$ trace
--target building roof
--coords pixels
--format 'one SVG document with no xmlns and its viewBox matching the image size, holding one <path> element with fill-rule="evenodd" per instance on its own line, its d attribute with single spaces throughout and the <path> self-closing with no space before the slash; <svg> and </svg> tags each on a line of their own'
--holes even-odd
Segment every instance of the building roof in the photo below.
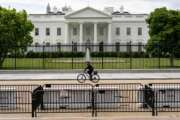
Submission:
<svg viewBox="0 0 180 120">
<path fill-rule="evenodd" d="M 43 14 L 28 14 L 31 15 L 65 15 L 67 17 L 71 16 L 75 14 L 77 14 L 88 9 L 96 12 L 104 15 L 108 17 L 113 17 L 111 15 L 149 15 L 147 14 L 132 14 L 126 11 L 123 12 L 117 11 L 114 12 L 110 15 L 104 12 L 96 9 L 88 6 L 88 7 L 83 8 L 79 10 L 74 11 L 70 13 L 67 13 L 67 14 L 61 11 L 56 12 L 58 13 L 51 12 Z"/>
<path fill-rule="evenodd" d="M 82 12 L 86 10 L 90 10 L 101 14 L 107 17 L 111 18 L 112 16 L 104 12 L 93 8 L 88 6 L 89 7 L 86 7 L 82 9 L 72 12 L 66 15 L 66 17 L 68 17 Z"/>
</svg>

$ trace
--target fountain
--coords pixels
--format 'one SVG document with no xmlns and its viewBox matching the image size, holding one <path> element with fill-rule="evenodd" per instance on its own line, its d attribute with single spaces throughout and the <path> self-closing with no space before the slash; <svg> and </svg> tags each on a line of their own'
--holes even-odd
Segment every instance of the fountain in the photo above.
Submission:
<svg viewBox="0 0 180 120">
<path fill-rule="evenodd" d="M 86 48 L 85 61 L 86 62 L 90 62 L 91 61 L 90 56 L 90 52 L 89 48 Z"/>
</svg>

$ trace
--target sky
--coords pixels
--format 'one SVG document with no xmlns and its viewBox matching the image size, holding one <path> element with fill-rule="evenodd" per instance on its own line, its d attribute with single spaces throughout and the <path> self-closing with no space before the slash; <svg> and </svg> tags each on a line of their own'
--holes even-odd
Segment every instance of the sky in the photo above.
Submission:
<svg viewBox="0 0 180 120">
<path fill-rule="evenodd" d="M 147 14 L 153 11 L 155 8 L 164 7 L 164 6 L 168 8 L 169 9 L 179 9 L 180 11 L 180 0 L 0 0 L 0 6 L 6 7 L 6 8 L 10 7 L 11 8 L 15 8 L 18 10 L 20 10 L 25 9 L 29 14 L 44 13 L 46 12 L 46 7 L 49 2 L 50 5 L 52 9 L 55 6 L 59 9 L 61 9 L 64 5 L 71 6 L 73 10 L 77 10 L 85 7 L 88 6 L 101 10 L 103 10 L 105 6 L 106 7 L 114 7 L 115 12 L 116 11 L 119 10 L 121 6 L 124 6 L 124 10 L 129 12 L 132 13 L 147 13 Z"/>
</svg>

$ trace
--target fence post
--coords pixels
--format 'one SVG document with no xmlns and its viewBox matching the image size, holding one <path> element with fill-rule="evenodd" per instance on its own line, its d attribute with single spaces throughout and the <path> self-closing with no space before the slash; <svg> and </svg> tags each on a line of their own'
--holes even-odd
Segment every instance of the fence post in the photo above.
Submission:
<svg viewBox="0 0 180 120">
<path fill-rule="evenodd" d="M 32 110 L 31 114 L 33 118 L 34 117 L 37 117 L 36 109 L 34 104 L 36 103 L 33 101 L 36 101 L 36 99 L 33 94 L 35 93 L 31 93 L 32 103 L 31 102 L 32 106 L 31 104 Z"/>
<path fill-rule="evenodd" d="M 72 44 L 72 61 L 71 59 L 72 63 L 71 61 L 72 66 L 72 70 L 74 68 L 73 63 L 74 65 L 74 58 L 73 60 L 74 55 L 73 48 L 73 41 Z"/>
<path fill-rule="evenodd" d="M 43 69 L 45 69 L 45 45 L 43 43 Z"/>
<path fill-rule="evenodd" d="M 91 99 L 92 105 L 92 117 L 97 117 L 96 103 L 96 89 L 95 91 L 94 86 L 92 86 L 92 101 Z"/>
<path fill-rule="evenodd" d="M 103 49 L 104 45 L 102 45 L 102 61 L 101 59 L 102 65 L 102 70 L 104 67 L 104 47 Z"/>
<path fill-rule="evenodd" d="M 15 45 L 14 57 L 14 68 L 16 71 L 16 47 Z"/>
<path fill-rule="evenodd" d="M 161 57 L 160 59 L 161 55 L 160 53 L 161 53 L 160 45 L 158 45 L 158 67 L 160 70 L 161 66 L 161 61 L 160 63 L 161 59 Z"/>
<path fill-rule="evenodd" d="M 132 49 L 131 40 L 129 45 L 130 49 L 130 69 L 132 69 Z"/>
</svg>

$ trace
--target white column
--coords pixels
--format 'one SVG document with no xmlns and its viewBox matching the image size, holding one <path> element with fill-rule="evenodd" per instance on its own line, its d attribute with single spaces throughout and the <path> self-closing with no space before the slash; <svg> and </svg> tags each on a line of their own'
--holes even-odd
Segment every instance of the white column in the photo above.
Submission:
<svg viewBox="0 0 180 120">
<path fill-rule="evenodd" d="M 80 42 L 79 40 L 80 45 L 81 45 L 82 45 L 83 41 L 83 23 L 80 23 L 80 36 L 79 34 Z M 80 51 L 82 51 L 82 47 L 83 46 L 80 46 Z"/>
<path fill-rule="evenodd" d="M 111 44 L 112 43 L 111 38 L 111 31 L 112 27 L 111 29 L 111 23 L 108 23 L 108 44 Z"/>
<path fill-rule="evenodd" d="M 64 44 L 68 44 L 68 40 L 69 36 L 68 38 L 69 32 L 68 27 L 69 27 L 68 23 L 65 23 L 65 37 Z"/>
<path fill-rule="evenodd" d="M 80 39 L 80 44 L 84 43 L 83 42 L 83 23 L 80 23 L 80 37 L 79 35 Z"/>
<path fill-rule="evenodd" d="M 97 44 L 97 23 L 94 23 L 94 44 Z"/>
</svg>

